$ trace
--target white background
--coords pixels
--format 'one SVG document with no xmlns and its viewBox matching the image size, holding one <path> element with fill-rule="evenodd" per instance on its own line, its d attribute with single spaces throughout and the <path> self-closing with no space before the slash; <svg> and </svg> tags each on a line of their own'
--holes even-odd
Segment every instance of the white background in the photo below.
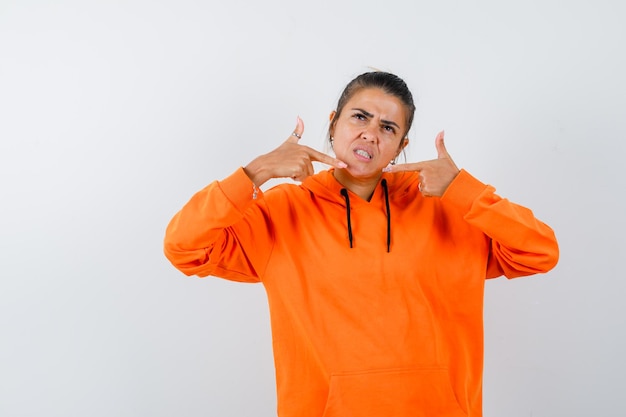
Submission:
<svg viewBox="0 0 626 417">
<path fill-rule="evenodd" d="M 621 0 L 567 1 L 307 1 L 71 1 L 0 0 L 0 416 L 275 416 L 275 391 L 267 304 L 262 286 L 184 277 L 162 255 L 162 237 L 168 221 L 196 190 L 279 145 L 293 129 L 297 114 L 306 122 L 303 143 L 323 150 L 328 118 L 345 83 L 371 66 L 399 74 L 412 88 L 418 106 L 408 159 L 414 161 L 435 158 L 433 140 L 438 131 L 445 128 L 448 150 L 458 164 L 498 189 L 498 193 L 530 208 L 556 230 L 562 252 L 559 266 L 547 275 L 508 281 L 504 278 L 487 282 L 484 408 L 486 417 L 625 416 L 626 288 L 622 259 L 625 243 L 624 157 L 626 134 L 626 7 Z"/>
</svg>

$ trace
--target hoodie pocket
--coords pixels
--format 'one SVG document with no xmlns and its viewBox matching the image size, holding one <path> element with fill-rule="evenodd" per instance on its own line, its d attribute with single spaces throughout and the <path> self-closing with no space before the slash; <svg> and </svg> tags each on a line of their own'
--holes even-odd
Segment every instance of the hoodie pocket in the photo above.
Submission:
<svg viewBox="0 0 626 417">
<path fill-rule="evenodd" d="M 430 369 L 408 369 L 369 371 L 332 375 L 330 381 L 329 394 L 323 417 L 468 417 L 460 406 L 451 386 L 448 371 L 441 368 Z"/>
</svg>

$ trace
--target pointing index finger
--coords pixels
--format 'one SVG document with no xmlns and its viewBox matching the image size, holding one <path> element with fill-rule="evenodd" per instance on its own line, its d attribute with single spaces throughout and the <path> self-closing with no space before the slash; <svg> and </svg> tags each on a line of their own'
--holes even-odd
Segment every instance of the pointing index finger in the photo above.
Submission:
<svg viewBox="0 0 626 417">
<path fill-rule="evenodd" d="M 320 162 L 325 164 L 330 165 L 336 168 L 347 168 L 347 164 L 344 162 L 318 151 L 308 147 L 308 150 L 311 160 L 314 161 Z"/>
<path fill-rule="evenodd" d="M 383 169 L 383 172 L 395 172 L 410 171 L 414 171 L 418 172 L 424 169 L 424 162 L 417 162 L 415 163 L 410 163 L 391 165 L 388 166 Z"/>
</svg>

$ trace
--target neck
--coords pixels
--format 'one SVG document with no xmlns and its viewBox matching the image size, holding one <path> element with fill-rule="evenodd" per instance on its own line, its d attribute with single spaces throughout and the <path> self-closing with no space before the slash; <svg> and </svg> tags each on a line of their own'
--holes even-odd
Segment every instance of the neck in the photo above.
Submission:
<svg viewBox="0 0 626 417">
<path fill-rule="evenodd" d="M 344 169 L 335 169 L 333 172 L 335 179 L 342 185 L 351 192 L 355 194 L 364 200 L 370 201 L 374 191 L 382 175 L 382 173 L 376 177 L 364 178 L 357 178 L 353 177 Z"/>
</svg>

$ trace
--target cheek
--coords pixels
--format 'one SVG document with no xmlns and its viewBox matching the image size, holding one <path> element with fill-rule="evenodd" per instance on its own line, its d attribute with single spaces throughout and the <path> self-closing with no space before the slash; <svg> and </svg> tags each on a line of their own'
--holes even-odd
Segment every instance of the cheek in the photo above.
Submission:
<svg viewBox="0 0 626 417">
<path fill-rule="evenodd" d="M 333 135 L 334 141 L 334 148 L 336 149 L 341 148 L 345 148 L 347 143 L 349 142 L 350 134 L 349 130 L 343 127 L 337 127 L 334 131 Z"/>
<path fill-rule="evenodd" d="M 345 123 L 338 123 L 335 129 L 335 134 L 336 136 L 345 137 L 349 129 L 347 127 Z"/>
<path fill-rule="evenodd" d="M 335 153 L 335 154 L 339 155 L 345 153 L 345 152 L 347 148 L 346 142 L 342 140 L 339 140 L 335 139 L 333 149 Z"/>
<path fill-rule="evenodd" d="M 398 144 L 395 143 L 395 140 L 394 143 L 389 143 L 387 147 L 386 145 L 384 152 L 386 156 L 387 155 L 391 157 L 391 159 L 395 158 L 401 151 L 401 149 Z"/>
</svg>

